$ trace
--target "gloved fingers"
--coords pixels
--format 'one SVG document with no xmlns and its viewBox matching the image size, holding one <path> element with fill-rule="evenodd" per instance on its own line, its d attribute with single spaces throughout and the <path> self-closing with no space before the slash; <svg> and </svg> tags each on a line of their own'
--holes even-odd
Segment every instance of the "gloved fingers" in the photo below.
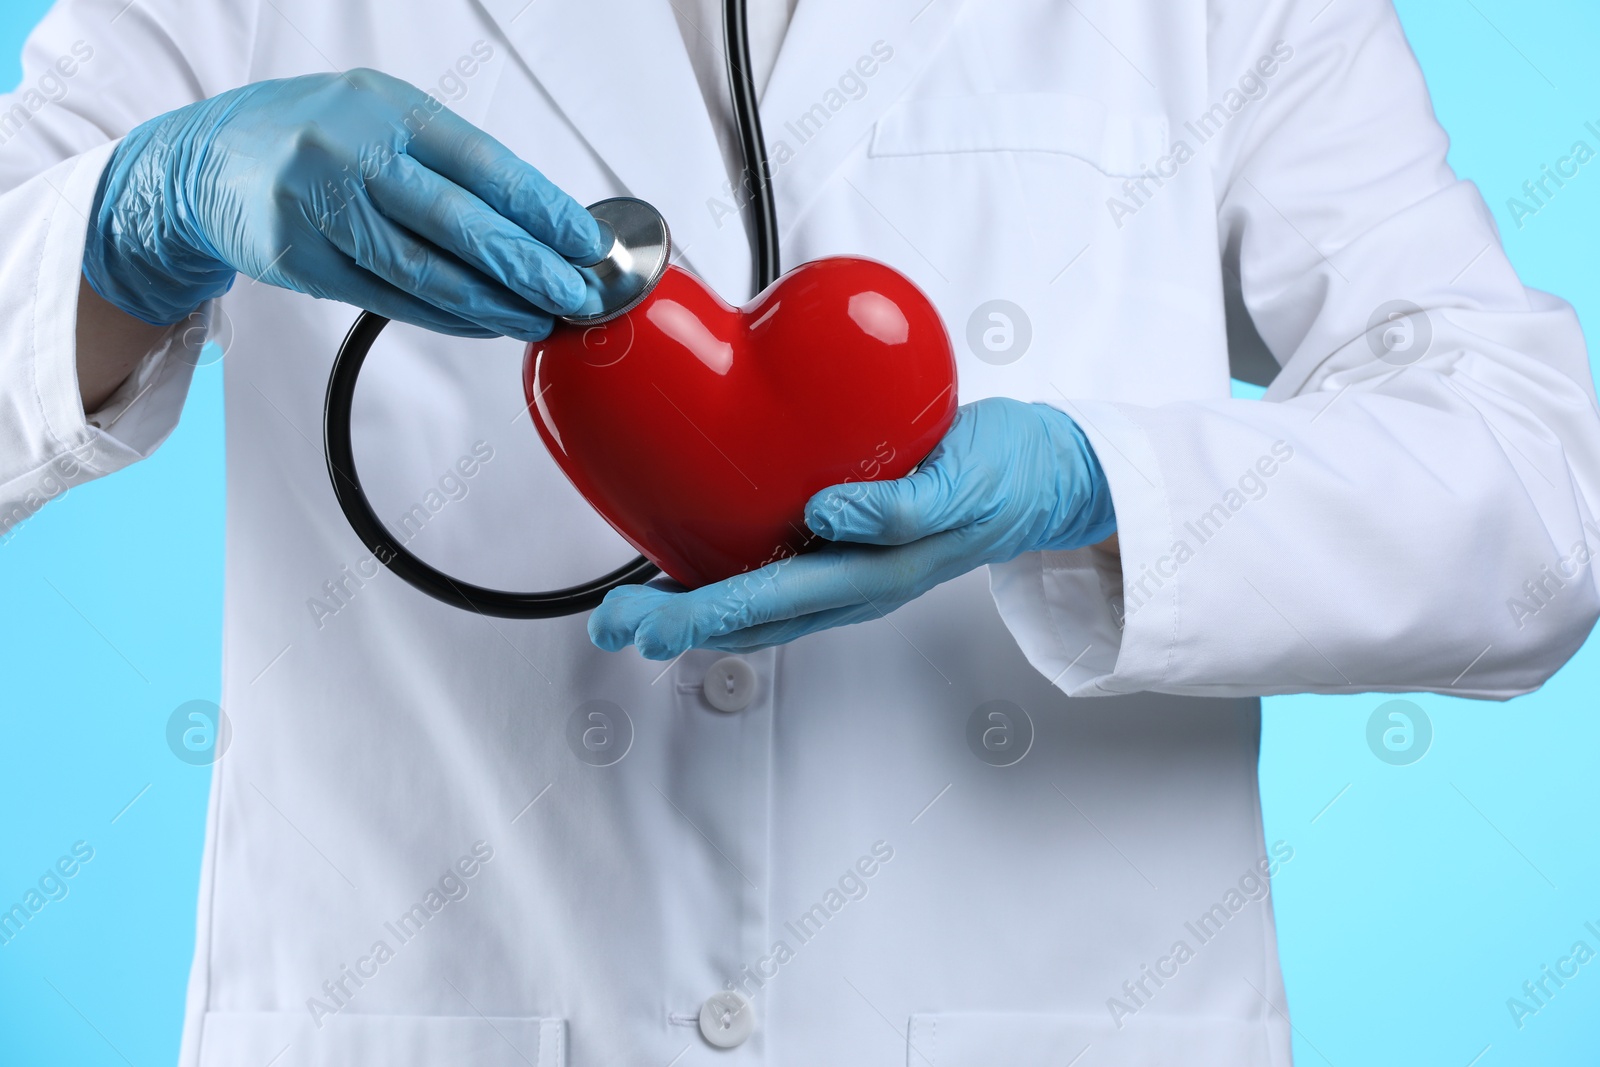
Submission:
<svg viewBox="0 0 1600 1067">
<path fill-rule="evenodd" d="M 827 629 L 880 618 L 900 605 L 885 605 L 880 603 L 848 606 L 813 613 L 788 620 L 762 624 L 706 640 L 699 647 L 734 653 L 748 653 L 788 643 L 801 637 Z"/>
<path fill-rule="evenodd" d="M 500 335 L 533 342 L 549 335 L 553 319 L 494 280 L 471 270 L 468 266 L 384 217 L 371 203 L 356 198 L 349 203 L 347 223 L 330 228 L 327 238 L 356 264 L 418 300 Z"/>
<path fill-rule="evenodd" d="M 432 115 L 410 141 L 406 152 L 426 167 L 476 195 L 490 207 L 563 256 L 579 262 L 593 262 L 604 253 L 598 225 L 585 208 L 528 163 L 523 161 L 497 140 L 446 108 Z"/>
<path fill-rule="evenodd" d="M 587 623 L 587 630 L 592 643 L 604 651 L 615 652 L 632 644 L 639 622 L 652 610 L 667 603 L 670 598 L 679 595 L 646 583 L 622 586 L 609 591 L 601 604 L 591 613 Z"/>
<path fill-rule="evenodd" d="M 806 503 L 805 522 L 814 533 L 833 541 L 891 546 L 907 544 L 978 521 L 994 510 L 988 499 L 994 479 L 986 465 L 963 463 L 960 456 L 940 450 L 909 475 L 891 480 L 846 483 L 821 490 Z"/>
<path fill-rule="evenodd" d="M 1004 421 L 996 417 L 984 418 L 989 401 L 980 401 L 962 408 L 939 445 L 912 473 L 899 479 L 847 483 L 826 488 L 813 496 L 806 505 L 805 520 L 813 531 L 829 540 L 882 545 L 904 545 L 976 522 L 993 514 L 1004 501 L 999 500 L 1002 470 L 1014 459 L 1004 435 L 992 431 Z"/>
<path fill-rule="evenodd" d="M 874 567 L 863 557 L 896 550 L 853 548 L 842 550 L 827 549 L 791 558 L 733 578 L 676 595 L 641 587 L 614 590 L 589 618 L 589 633 L 597 646 L 613 651 L 632 642 L 647 659 L 669 659 L 712 639 L 754 626 L 827 610 L 893 598 L 881 586 L 897 577 L 893 564 Z"/>
<path fill-rule="evenodd" d="M 418 326 L 445 335 L 476 338 L 489 338 L 501 335 L 476 323 L 461 318 L 402 291 L 340 255 L 327 255 L 318 263 L 314 283 L 285 285 L 312 296 L 347 303 L 392 320 Z"/>
<path fill-rule="evenodd" d="M 582 278 L 569 262 L 473 194 L 403 154 L 396 157 L 365 185 L 375 207 L 390 219 L 469 264 L 524 299 L 553 314 L 571 313 L 581 306 L 586 294 Z"/>
<path fill-rule="evenodd" d="M 851 555 L 854 568 L 840 575 L 859 602 L 736 629 L 701 641 L 697 646 L 732 652 L 749 652 L 788 642 L 821 630 L 882 618 L 930 589 L 985 563 L 971 526 L 936 534 L 912 545 L 874 549 L 840 549 L 838 553 Z"/>
<path fill-rule="evenodd" d="M 828 547 L 688 592 L 676 593 L 646 585 L 615 589 L 589 618 L 589 634 L 596 645 L 612 652 L 633 643 L 646 658 L 665 661 L 695 646 L 743 652 L 782 643 L 821 629 L 882 617 L 937 585 L 985 563 L 981 538 L 973 534 L 974 527 L 963 527 L 905 546 L 848 546 Z"/>
</svg>

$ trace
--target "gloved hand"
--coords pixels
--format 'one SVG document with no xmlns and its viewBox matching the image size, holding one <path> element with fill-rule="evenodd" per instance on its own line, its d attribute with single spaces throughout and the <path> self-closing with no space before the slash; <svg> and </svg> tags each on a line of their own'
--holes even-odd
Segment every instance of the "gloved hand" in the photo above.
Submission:
<svg viewBox="0 0 1600 1067">
<path fill-rule="evenodd" d="M 918 469 L 904 479 L 836 485 L 814 495 L 805 508 L 806 525 L 833 544 L 687 593 L 669 579 L 614 589 L 590 616 L 588 631 L 596 646 L 613 652 L 633 643 L 649 659 L 670 659 L 695 646 L 743 653 L 789 641 L 817 630 L 881 617 L 938 585 L 982 565 L 1007 561 L 1032 550 L 1077 548 L 1099 542 L 1115 532 L 1115 515 L 1105 475 L 1086 438 L 1071 417 L 1048 405 L 991 398 L 962 407 L 948 434 Z"/>
<path fill-rule="evenodd" d="M 158 117 L 132 130 L 116 150 L 101 180 L 85 250 L 84 275 L 93 289 L 113 305 L 149 324 L 180 322 L 203 301 L 228 291 L 236 273 L 447 334 L 539 340 L 549 333 L 552 313 L 571 313 L 581 304 L 585 286 L 566 257 L 590 262 L 603 252 L 598 226 L 586 210 L 505 147 L 414 87 L 377 71 L 357 70 L 250 84 Z"/>
</svg>

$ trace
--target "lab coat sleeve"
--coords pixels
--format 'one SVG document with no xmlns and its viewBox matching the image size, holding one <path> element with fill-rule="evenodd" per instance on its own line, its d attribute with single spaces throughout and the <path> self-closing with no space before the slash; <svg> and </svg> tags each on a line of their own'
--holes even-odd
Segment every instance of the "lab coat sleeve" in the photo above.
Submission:
<svg viewBox="0 0 1600 1067">
<path fill-rule="evenodd" d="M 1206 149 L 1217 193 L 1220 254 L 1258 331 L 1282 368 L 1262 401 L 1222 399 L 1147 406 L 1082 400 L 1061 405 L 1081 423 L 1107 473 L 1118 517 L 1120 552 L 1036 553 L 991 569 L 991 585 L 1002 614 L 1033 664 L 1072 695 L 1149 691 L 1218 696 L 1301 692 L 1431 691 L 1502 700 L 1537 688 L 1582 645 L 1600 610 L 1592 553 L 1600 552 L 1600 425 L 1583 337 L 1571 307 L 1520 282 L 1502 250 L 1495 224 L 1475 186 L 1454 177 L 1419 69 L 1388 0 L 1213 2 L 1210 46 L 1212 100 L 1222 101 L 1263 55 L 1293 55 Z"/>
<path fill-rule="evenodd" d="M 20 87 L 0 97 L 0 330 L 0 540 L 68 488 L 149 456 L 175 426 L 199 352 L 206 340 L 215 309 L 208 305 L 165 335 L 98 411 L 84 412 L 76 374 L 76 312 L 87 226 L 99 178 L 122 134 L 149 118 L 244 81 L 254 5 L 198 0 L 70 0 L 53 8 L 26 42 Z"/>
</svg>

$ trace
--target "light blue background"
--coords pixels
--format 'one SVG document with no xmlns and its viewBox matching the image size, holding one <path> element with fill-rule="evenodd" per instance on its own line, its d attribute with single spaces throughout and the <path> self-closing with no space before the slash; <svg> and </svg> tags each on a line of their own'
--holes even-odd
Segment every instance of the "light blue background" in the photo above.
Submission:
<svg viewBox="0 0 1600 1067">
<path fill-rule="evenodd" d="M 96 849 L 62 901 L 50 903 L 10 945 L 0 946 L 0 1063 L 153 1066 L 175 1062 L 190 955 L 209 772 L 176 761 L 163 740 L 166 718 L 180 702 L 219 697 L 223 482 L 220 366 L 200 369 L 180 428 L 151 462 L 71 492 L 30 521 L 0 551 L 0 667 L 8 689 L 0 719 L 0 897 L 9 904 L 78 839 Z M 1300 1064 L 1344 1067 L 1595 1064 L 1600 1061 L 1600 961 L 1591 963 L 1518 1031 L 1505 1002 L 1581 938 L 1600 949 L 1583 922 L 1600 923 L 1600 721 L 1600 642 L 1594 640 L 1540 693 L 1502 705 L 1420 696 L 1436 731 L 1430 752 L 1414 766 L 1388 766 L 1366 747 L 1365 722 L 1384 697 L 1268 699 L 1262 774 L 1268 840 L 1285 838 L 1297 849 L 1273 887 Z M 1600 8 L 1590 0 L 1403 0 L 1399 7 L 1454 145 L 1453 164 L 1482 188 L 1526 281 L 1570 299 L 1588 323 L 1600 321 L 1600 161 L 1593 162 L 1520 230 L 1505 201 L 1580 138 L 1600 143 L 1582 124 L 1600 120 Z M 46 0 L 6 0 L 0 11 L 0 84 L 16 84 L 20 40 L 48 6 Z"/>
</svg>

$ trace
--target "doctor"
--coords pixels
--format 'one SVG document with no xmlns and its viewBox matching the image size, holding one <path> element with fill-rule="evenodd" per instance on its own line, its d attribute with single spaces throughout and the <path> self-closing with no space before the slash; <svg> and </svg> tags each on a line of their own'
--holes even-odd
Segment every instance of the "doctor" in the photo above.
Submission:
<svg viewBox="0 0 1600 1067">
<path fill-rule="evenodd" d="M 1600 482 L 1600 435 L 1583 337 L 1568 305 L 1519 284 L 1476 188 L 1453 177 L 1419 72 L 1387 0 L 1211 0 L 1209 4 L 751 1 L 752 39 L 788 264 L 846 251 L 892 262 L 932 296 L 958 344 L 964 413 L 934 463 L 909 480 L 815 501 L 807 520 L 836 544 L 751 585 L 619 590 L 589 619 L 510 624 L 435 604 L 381 571 L 340 518 L 314 437 L 329 358 L 356 305 L 420 326 L 385 333 L 357 400 L 355 436 L 371 498 L 420 555 L 487 585 L 551 586 L 614 567 L 630 552 L 564 483 L 520 411 L 517 340 L 537 337 L 579 296 L 571 267 L 597 240 L 579 202 L 635 194 L 664 211 L 685 264 L 734 302 L 751 294 L 715 3 L 534 0 L 61 0 L 28 42 L 22 88 L 0 102 L 0 505 L 9 526 L 34 513 L 54 479 L 88 480 L 147 457 L 172 429 L 205 338 L 224 344 L 229 488 L 223 703 L 234 733 L 214 776 L 182 1061 L 186 1065 L 1030 1064 L 1288 1064 L 1289 1030 L 1267 885 L 1297 842 L 1263 840 L 1256 776 L 1262 693 L 1436 690 L 1499 700 L 1535 689 L 1581 645 L 1600 609 L 1590 554 Z M 1264 403 L 1229 400 L 1229 371 L 1250 361 L 1273 382 Z"/>
</svg>

